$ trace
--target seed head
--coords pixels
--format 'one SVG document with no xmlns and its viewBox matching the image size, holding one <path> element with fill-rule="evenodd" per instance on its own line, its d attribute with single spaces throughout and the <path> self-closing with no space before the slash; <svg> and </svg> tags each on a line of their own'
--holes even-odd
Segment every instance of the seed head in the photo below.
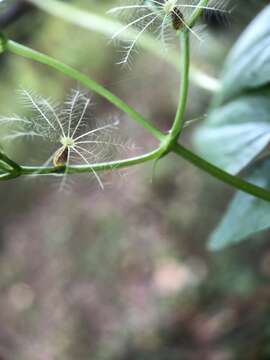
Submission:
<svg viewBox="0 0 270 360">
<path fill-rule="evenodd" d="M 209 12 L 226 13 L 230 12 L 226 8 L 230 0 L 210 0 L 207 6 L 203 6 L 199 5 L 200 0 L 133 0 L 133 2 L 129 2 L 126 0 L 124 5 L 116 7 L 110 10 L 109 13 L 114 14 L 123 13 L 128 14 L 129 22 L 125 25 L 113 35 L 113 39 L 121 38 L 128 39 L 127 44 L 124 48 L 124 55 L 120 63 L 128 63 L 128 62 L 133 51 L 135 50 L 136 44 L 140 39 L 143 34 L 148 32 L 158 35 L 158 39 L 161 40 L 164 50 L 167 48 L 166 44 L 172 34 L 175 34 L 183 29 L 187 30 L 199 40 L 202 41 L 197 31 L 189 26 L 189 21 L 194 11 L 198 8 Z"/>
<path fill-rule="evenodd" d="M 6 124 L 11 126 L 11 132 L 3 139 L 12 140 L 23 138 L 37 138 L 48 144 L 51 149 L 51 154 L 47 161 L 43 164 L 41 168 L 51 163 L 56 167 L 65 166 L 66 171 L 69 165 L 76 164 L 87 164 L 103 189 L 103 185 L 98 175 L 91 166 L 98 162 L 111 160 L 112 156 L 124 149 L 130 148 L 130 144 L 126 143 L 115 138 L 114 133 L 118 128 L 118 121 L 111 123 L 104 123 L 96 125 L 94 121 L 90 117 L 91 103 L 90 98 L 83 93 L 77 90 L 72 90 L 62 106 L 51 100 L 42 97 L 30 91 L 20 89 L 19 93 L 22 104 L 32 112 L 28 119 L 16 115 L 0 117 L 0 125 Z"/>
</svg>

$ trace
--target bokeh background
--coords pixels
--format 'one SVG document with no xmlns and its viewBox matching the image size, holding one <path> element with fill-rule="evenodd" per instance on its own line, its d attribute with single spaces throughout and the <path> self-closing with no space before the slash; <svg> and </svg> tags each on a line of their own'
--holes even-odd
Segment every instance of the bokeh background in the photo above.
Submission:
<svg viewBox="0 0 270 360">
<path fill-rule="evenodd" d="M 258 235 L 238 245 L 216 253 L 209 252 L 206 247 L 207 238 L 221 217 L 233 193 L 232 189 L 211 178 L 176 156 L 171 155 L 159 161 L 154 172 L 151 163 L 122 172 L 105 175 L 105 190 L 101 192 L 97 183 L 86 176 L 73 176 L 68 192 L 58 193 L 59 181 L 54 178 L 21 178 L 0 184 L 0 360 L 7 360 L 245 360 L 270 359 L 270 262 L 269 233 Z M 102 35 L 82 29 L 35 9 L 27 9 L 21 15 L 7 21 L 6 13 L 21 1 L 0 1 L 0 25 L 11 38 L 55 57 L 79 69 L 101 83 L 151 119 L 163 130 L 168 130 L 176 107 L 178 88 L 177 72 L 172 66 L 144 51 L 139 51 L 129 68 L 118 67 L 119 48 Z M 62 101 L 70 88 L 76 88 L 80 85 L 52 70 L 14 55 L 5 54 L 0 57 L 0 114 L 14 113 L 27 114 L 17 103 L 16 90 L 22 86 Z M 225 56 L 243 29 L 268 2 L 263 0 L 238 0 L 229 21 L 207 16 L 203 18 L 208 27 L 202 44 L 193 48 L 192 59 L 194 64 L 213 76 L 220 74 Z M 93 95 L 95 119 L 120 118 L 120 136 L 129 137 L 142 151 L 151 149 L 156 145 L 154 139 L 128 118 L 102 99 Z M 21 142 L 5 144 L 5 151 L 20 163 L 29 163 L 44 153 L 39 144 Z M 192 84 L 186 118 L 191 119 L 207 113 L 212 94 Z M 103 13 L 118 2 L 111 0 L 75 0 L 68 3 L 87 10 Z M 185 130 L 183 140 L 189 147 L 195 124 Z"/>
</svg>

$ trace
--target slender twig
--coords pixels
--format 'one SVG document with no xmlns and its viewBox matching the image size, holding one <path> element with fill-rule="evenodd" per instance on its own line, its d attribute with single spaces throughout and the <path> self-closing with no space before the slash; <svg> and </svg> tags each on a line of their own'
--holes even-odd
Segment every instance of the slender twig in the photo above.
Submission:
<svg viewBox="0 0 270 360">
<path fill-rule="evenodd" d="M 244 192 L 266 201 L 270 202 L 270 191 L 244 180 L 238 176 L 232 175 L 226 172 L 203 159 L 192 152 L 183 146 L 179 144 L 175 144 L 172 149 L 175 154 L 180 156 L 200 169 L 221 181 L 222 182 Z"/>
<path fill-rule="evenodd" d="M 179 98 L 178 105 L 174 121 L 170 133 L 172 138 L 172 142 L 176 142 L 184 126 L 184 117 L 186 106 L 188 94 L 189 82 L 189 64 L 190 60 L 189 41 L 189 32 L 181 32 L 180 36 L 181 50 L 181 74 L 180 85 Z"/>
<path fill-rule="evenodd" d="M 199 17 L 200 17 L 203 12 L 205 7 L 206 7 L 209 2 L 209 0 L 201 0 L 198 5 L 193 12 L 191 16 L 191 17 L 188 22 L 188 26 L 192 28 L 196 22 Z M 187 29 L 183 29 L 183 31 L 187 31 Z"/>
<path fill-rule="evenodd" d="M 181 36 L 182 46 L 182 67 L 183 75 L 178 108 L 172 130 L 168 135 L 165 135 L 147 120 L 121 100 L 109 91 L 94 81 L 78 71 L 66 65 L 61 62 L 41 53 L 9 40 L 5 44 L 6 48 L 14 53 L 47 65 L 82 83 L 88 88 L 94 91 L 108 100 L 117 107 L 129 115 L 132 119 L 136 121 L 155 136 L 160 142 L 160 146 L 154 151 L 135 157 L 123 160 L 95 164 L 71 166 L 67 167 L 43 167 L 19 166 L 3 154 L 1 159 L 11 167 L 10 172 L 1 175 L 0 180 L 12 178 L 22 175 L 48 175 L 66 173 L 83 173 L 123 168 L 139 164 L 160 158 L 166 152 L 172 151 L 204 171 L 225 183 L 256 197 L 270 202 L 270 192 L 246 181 L 237 176 L 232 175 L 209 163 L 181 145 L 175 143 L 175 141 L 181 131 L 183 124 L 183 116 L 185 107 L 188 88 L 189 47 L 189 36 L 186 34 Z M 202 0 L 201 3 L 207 3 L 207 0 Z"/>
<path fill-rule="evenodd" d="M 11 171 L 15 171 L 19 173 L 20 173 L 21 169 L 21 167 L 15 162 L 5 155 L 4 153 L 0 152 L 0 161 L 4 163 L 5 164 L 7 164 Z"/>
<path fill-rule="evenodd" d="M 88 173 L 92 171 L 103 171 L 115 169 L 119 169 L 127 167 L 133 166 L 159 158 L 163 154 L 164 150 L 161 146 L 155 150 L 151 152 L 138 156 L 122 160 L 92 164 L 88 165 L 78 165 L 70 166 L 66 169 L 64 166 L 56 168 L 57 167 L 45 167 L 41 169 L 39 167 L 31 166 L 21 166 L 21 175 L 34 175 L 38 170 L 40 175 L 50 175 L 59 173 L 63 173 L 65 172 L 71 174 L 75 174 Z"/>
<path fill-rule="evenodd" d="M 5 171 L 4 172 L 0 174 L 0 180 L 8 180 L 21 176 L 21 172 L 22 170 L 20 166 L 15 162 L 5 155 L 4 153 L 0 152 L 1 170 Z"/>
<path fill-rule="evenodd" d="M 244 192 L 266 201 L 270 202 L 270 193 L 269 191 L 244 180 L 238 176 L 232 175 L 215 166 L 198 156 L 188 149 L 179 144 L 174 144 L 172 150 L 176 154 L 200 169 L 224 183 Z M 123 160 L 104 163 L 92 164 L 90 166 L 82 165 L 70 166 L 66 169 L 64 166 L 60 167 L 45 167 L 41 169 L 37 166 L 21 166 L 19 172 L 16 176 L 25 175 L 29 176 L 38 174 L 41 175 L 45 175 L 60 174 L 65 172 L 71 174 L 77 174 L 88 173 L 92 171 L 102 171 L 123 168 L 133 166 L 157 159 L 161 156 L 164 150 L 160 148 L 149 153 L 139 156 Z M 9 177 L 15 177 L 11 173 Z"/>
</svg>

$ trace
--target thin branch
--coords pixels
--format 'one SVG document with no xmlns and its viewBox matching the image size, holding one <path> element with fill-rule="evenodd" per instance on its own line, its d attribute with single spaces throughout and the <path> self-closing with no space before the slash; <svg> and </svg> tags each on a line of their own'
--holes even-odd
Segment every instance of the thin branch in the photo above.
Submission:
<svg viewBox="0 0 270 360">
<path fill-rule="evenodd" d="M 178 105 L 175 117 L 174 122 L 171 129 L 170 134 L 172 138 L 172 141 L 177 141 L 178 138 L 184 126 L 184 117 L 186 106 L 188 94 L 189 84 L 189 71 L 190 57 L 189 32 L 181 32 L 180 36 L 181 50 L 181 76 L 180 83 L 179 98 Z"/>
<path fill-rule="evenodd" d="M 246 181 L 238 176 L 232 175 L 226 172 L 198 156 L 191 151 L 179 144 L 175 144 L 172 149 L 174 153 L 191 163 L 198 168 L 209 174 L 224 183 L 244 192 L 266 201 L 270 202 L 270 191 Z"/>
</svg>

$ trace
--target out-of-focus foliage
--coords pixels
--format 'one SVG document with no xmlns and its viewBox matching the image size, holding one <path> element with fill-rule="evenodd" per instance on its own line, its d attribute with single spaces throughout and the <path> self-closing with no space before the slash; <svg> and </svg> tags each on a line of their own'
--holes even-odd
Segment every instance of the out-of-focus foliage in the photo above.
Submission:
<svg viewBox="0 0 270 360">
<path fill-rule="evenodd" d="M 233 173 L 237 173 L 245 167 L 263 151 L 269 143 L 270 137 L 269 125 L 270 121 L 269 92 L 268 88 L 270 69 L 270 25 L 269 21 L 270 7 L 268 6 L 251 24 L 234 46 L 225 64 L 220 92 L 216 95 L 215 106 L 204 125 L 196 132 L 196 142 L 200 151 L 208 160 Z M 211 248 L 219 249 L 244 239 L 248 236 L 259 231 L 264 230 L 270 226 L 269 215 L 269 204 L 263 201 L 254 199 L 243 194 L 237 194 L 229 208 L 225 217 L 213 235 L 210 241 Z M 268 172 L 269 166 L 268 158 L 263 166 L 249 169 L 251 182 L 263 183 L 264 187 L 269 188 L 269 179 Z"/>
<path fill-rule="evenodd" d="M 269 93 L 263 94 L 245 95 L 213 110 L 206 122 L 199 129 L 196 133 L 195 142 L 200 153 L 207 159 L 218 166 L 234 174 L 238 173 L 254 159 L 268 145 L 270 138 L 270 112 Z"/>
<path fill-rule="evenodd" d="M 270 53 L 269 47 L 270 29 L 269 19 L 270 13 L 270 7 L 268 6 L 250 25 L 237 42 L 235 46 L 232 50 L 226 62 L 224 72 L 222 78 L 221 101 L 223 102 L 244 92 L 244 91 L 257 89 L 269 83 L 270 79 L 270 67 L 269 63 Z"/>
<path fill-rule="evenodd" d="M 210 240 L 210 247 L 214 250 L 219 250 L 233 243 L 236 243 L 257 232 L 269 228 L 269 222 L 270 204 L 267 202 L 239 192 L 234 198 L 227 211 L 221 223 L 213 234 Z M 249 181 L 265 188 L 270 188 L 269 177 L 269 158 L 265 161 L 261 161 L 261 165 L 256 167 L 249 171 L 252 175 L 248 177 Z"/>
</svg>

